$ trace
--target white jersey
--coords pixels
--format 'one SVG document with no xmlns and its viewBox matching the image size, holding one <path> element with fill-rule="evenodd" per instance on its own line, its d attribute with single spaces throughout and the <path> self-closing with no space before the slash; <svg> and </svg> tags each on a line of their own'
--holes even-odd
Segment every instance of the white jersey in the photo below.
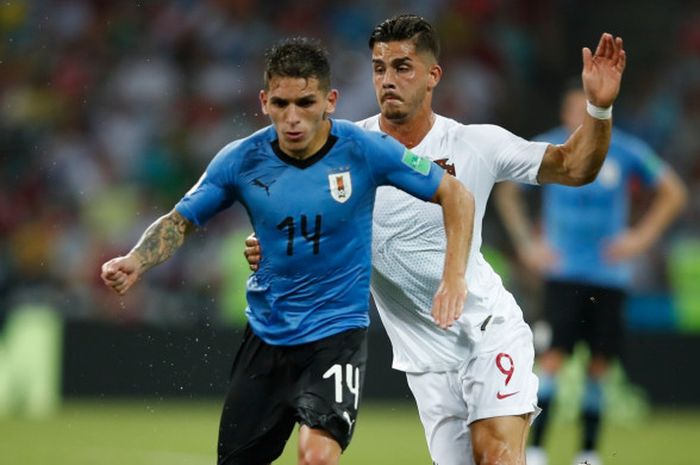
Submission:
<svg viewBox="0 0 700 465">
<path fill-rule="evenodd" d="M 522 318 L 522 313 L 511 295 L 504 287 L 500 278 L 480 253 L 482 222 L 489 194 L 495 182 L 509 180 L 534 184 L 547 143 L 529 142 L 496 125 L 465 125 L 437 114 L 433 127 L 419 145 L 411 150 L 417 154 L 428 157 L 456 176 L 473 194 L 476 204 L 473 238 L 466 276 L 468 294 L 463 313 L 458 323 L 446 330 L 440 329 L 431 316 L 432 299 L 442 277 L 446 241 L 441 206 L 419 200 L 392 187 L 380 187 L 377 192 L 373 218 L 372 293 L 380 316 L 392 343 L 395 369 L 408 372 L 444 371 L 455 369 L 469 357 L 480 336 L 480 328 L 491 316 L 490 322 L 499 323 L 511 318 Z M 356 123 L 366 129 L 379 131 L 379 114 Z"/>
</svg>

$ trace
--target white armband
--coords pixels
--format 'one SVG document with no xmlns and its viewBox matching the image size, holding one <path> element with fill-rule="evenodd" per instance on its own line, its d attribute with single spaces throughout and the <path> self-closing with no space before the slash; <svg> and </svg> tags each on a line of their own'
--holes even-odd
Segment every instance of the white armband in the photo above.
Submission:
<svg viewBox="0 0 700 465">
<path fill-rule="evenodd" d="M 600 120 L 604 120 L 611 119 L 612 115 L 612 105 L 604 108 L 592 104 L 591 102 L 587 101 L 587 113 L 594 118 Z"/>
</svg>

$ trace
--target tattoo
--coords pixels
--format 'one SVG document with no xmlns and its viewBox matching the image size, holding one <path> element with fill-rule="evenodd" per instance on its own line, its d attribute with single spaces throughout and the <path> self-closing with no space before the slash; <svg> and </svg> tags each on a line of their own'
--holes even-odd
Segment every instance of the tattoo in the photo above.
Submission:
<svg viewBox="0 0 700 465">
<path fill-rule="evenodd" d="M 192 229 L 194 225 L 176 211 L 174 210 L 169 213 L 161 217 L 149 226 L 131 252 L 139 261 L 143 271 L 144 271 L 170 258 L 183 243 L 186 236 Z"/>
</svg>

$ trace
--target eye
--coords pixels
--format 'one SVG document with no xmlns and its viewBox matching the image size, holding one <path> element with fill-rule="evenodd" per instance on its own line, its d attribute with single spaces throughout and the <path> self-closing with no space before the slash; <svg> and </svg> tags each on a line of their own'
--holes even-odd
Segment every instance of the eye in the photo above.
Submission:
<svg viewBox="0 0 700 465">
<path fill-rule="evenodd" d="M 396 68 L 398 72 L 406 72 L 411 70 L 411 68 L 409 65 L 404 64 L 397 66 L 397 68 Z"/>
<path fill-rule="evenodd" d="M 380 65 L 375 65 L 373 70 L 375 74 L 380 74 L 384 72 L 384 67 Z"/>
<path fill-rule="evenodd" d="M 315 102 L 315 100 L 313 99 L 303 99 L 298 102 L 298 106 L 302 108 L 308 108 L 312 106 Z"/>
</svg>

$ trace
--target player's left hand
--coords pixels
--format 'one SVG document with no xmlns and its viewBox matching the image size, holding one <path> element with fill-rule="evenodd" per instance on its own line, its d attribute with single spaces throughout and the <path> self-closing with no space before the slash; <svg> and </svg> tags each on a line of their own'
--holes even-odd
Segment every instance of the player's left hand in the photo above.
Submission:
<svg viewBox="0 0 700 465">
<path fill-rule="evenodd" d="M 441 328 L 446 329 L 449 327 L 461 316 L 467 294 L 466 282 L 462 276 L 451 280 L 443 278 L 438 289 L 433 298 L 433 305 L 431 313 L 435 321 Z"/>
<path fill-rule="evenodd" d="M 250 269 L 254 272 L 258 270 L 261 257 L 261 251 L 259 242 L 256 237 L 254 232 L 246 238 L 245 243 L 244 256 L 248 263 Z"/>
<path fill-rule="evenodd" d="M 622 37 L 614 37 L 608 33 L 604 33 L 601 37 L 594 55 L 587 46 L 582 49 L 583 61 L 582 82 L 587 99 L 594 105 L 601 107 L 607 107 L 613 104 L 620 90 L 621 79 L 626 63 L 626 53 L 623 47 Z"/>
<path fill-rule="evenodd" d="M 631 259 L 645 252 L 650 247 L 650 241 L 646 239 L 643 235 L 632 229 L 626 231 L 618 236 L 606 247 L 604 252 L 607 261 L 611 263 L 615 263 Z"/>
</svg>

